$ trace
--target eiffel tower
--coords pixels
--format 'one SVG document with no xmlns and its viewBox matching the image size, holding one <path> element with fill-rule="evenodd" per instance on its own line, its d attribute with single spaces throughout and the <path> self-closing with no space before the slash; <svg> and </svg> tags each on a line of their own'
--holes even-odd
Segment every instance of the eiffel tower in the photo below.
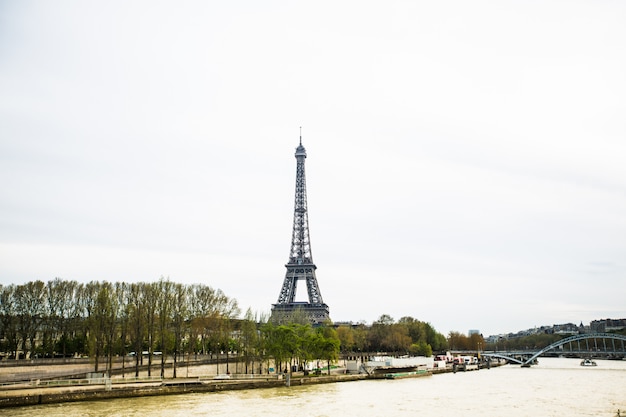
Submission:
<svg viewBox="0 0 626 417">
<path fill-rule="evenodd" d="M 308 220 L 305 169 L 306 150 L 302 145 L 302 138 L 300 134 L 300 145 L 296 148 L 295 157 L 297 161 L 294 215 L 291 247 L 284 280 L 277 303 L 272 305 L 271 321 L 282 322 L 288 322 L 302 314 L 311 324 L 317 324 L 330 320 L 328 306 L 323 302 L 315 272 L 317 267 L 313 262 L 311 251 Z M 297 284 L 301 280 L 306 282 L 308 297 L 308 302 L 295 301 Z"/>
</svg>

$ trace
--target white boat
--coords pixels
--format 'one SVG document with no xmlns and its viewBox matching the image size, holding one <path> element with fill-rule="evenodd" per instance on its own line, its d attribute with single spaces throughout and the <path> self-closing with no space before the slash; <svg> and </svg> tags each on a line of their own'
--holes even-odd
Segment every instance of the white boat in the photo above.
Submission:
<svg viewBox="0 0 626 417">
<path fill-rule="evenodd" d="M 597 366 L 597 363 L 594 361 L 588 358 L 581 361 L 580 365 L 583 366 Z"/>
</svg>

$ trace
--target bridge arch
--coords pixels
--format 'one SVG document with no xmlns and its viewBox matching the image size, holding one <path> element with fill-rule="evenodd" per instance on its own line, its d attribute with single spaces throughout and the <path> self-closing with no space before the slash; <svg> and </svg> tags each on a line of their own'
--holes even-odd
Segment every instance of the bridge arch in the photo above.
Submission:
<svg viewBox="0 0 626 417">
<path fill-rule="evenodd" d="M 588 334 L 581 334 L 568 337 L 555 342 L 548 346 L 542 349 L 533 355 L 522 364 L 522 366 L 529 366 L 533 363 L 536 358 L 545 353 L 551 350 L 569 343 L 582 340 L 591 339 L 606 339 L 619 340 L 625 342 L 626 340 L 626 336 L 616 334 L 604 333 L 592 333 Z M 624 350 L 622 343 L 622 351 Z"/>
<path fill-rule="evenodd" d="M 521 365 L 525 362 L 511 355 L 508 355 L 496 353 L 482 353 L 482 357 L 483 356 L 491 358 L 497 358 L 507 360 L 507 361 L 516 363 Z"/>
<path fill-rule="evenodd" d="M 587 334 L 580 334 L 568 337 L 555 342 L 533 354 L 527 359 L 519 359 L 523 356 L 527 356 L 529 352 L 516 352 L 511 354 L 499 353 L 495 352 L 491 353 L 483 353 L 483 356 L 505 359 L 511 362 L 517 363 L 525 367 L 531 366 L 538 357 L 543 354 L 566 344 L 582 340 L 601 339 L 605 339 L 604 343 L 605 351 L 607 351 L 606 346 L 606 340 L 613 340 L 613 352 L 621 352 L 622 354 L 626 354 L 625 344 L 626 340 L 626 336 L 617 334 L 603 333 L 589 333 Z M 616 350 L 614 341 L 621 341 L 621 350 Z"/>
</svg>

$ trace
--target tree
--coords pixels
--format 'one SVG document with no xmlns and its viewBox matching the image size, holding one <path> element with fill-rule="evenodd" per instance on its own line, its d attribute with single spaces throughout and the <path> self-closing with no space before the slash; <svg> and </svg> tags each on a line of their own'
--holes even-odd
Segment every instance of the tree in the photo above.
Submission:
<svg viewBox="0 0 626 417">
<path fill-rule="evenodd" d="M 106 370 L 112 370 L 113 355 L 120 354 L 125 357 L 129 350 L 134 349 L 135 361 L 135 375 L 139 375 L 139 366 L 143 361 L 143 351 L 149 350 L 149 366 L 157 347 L 164 353 L 161 358 L 161 375 L 163 376 L 168 353 L 174 352 L 174 376 L 178 355 L 184 350 L 185 339 L 190 349 L 217 352 L 224 350 L 227 356 L 232 352 L 241 352 L 239 341 L 235 339 L 233 328 L 238 322 L 233 321 L 240 313 L 236 300 L 226 296 L 223 292 L 204 285 L 186 286 L 161 278 L 158 282 L 129 284 L 92 281 L 85 285 L 72 281 L 65 281 L 57 278 L 45 284 L 41 281 L 34 281 L 21 285 L 0 285 L 0 332 L 5 337 L 0 348 L 16 357 L 23 351 L 26 358 L 41 353 L 52 356 L 62 352 L 63 356 L 71 354 L 86 353 L 93 359 L 96 371 L 100 370 L 102 357 L 106 357 Z M 122 366 L 122 373 L 125 368 L 125 361 Z"/>
<path fill-rule="evenodd" d="M 257 355 L 256 350 L 258 343 L 259 336 L 255 319 L 250 308 L 246 312 L 246 313 L 241 323 L 240 334 L 241 347 L 243 351 L 243 355 L 245 370 L 244 370 L 247 375 L 249 366 L 250 364 L 251 366 L 252 373 L 254 373 L 254 361 Z"/>
<path fill-rule="evenodd" d="M 192 301 L 191 303 L 194 308 L 192 324 L 193 333 L 199 335 L 202 352 L 211 354 L 216 353 L 218 361 L 217 365 L 219 373 L 219 355 L 223 348 L 227 355 L 227 361 L 226 365 L 228 371 L 228 353 L 230 349 L 230 342 L 231 338 L 230 331 L 231 327 L 230 320 L 239 315 L 240 311 L 236 301 L 228 297 L 220 290 L 215 290 L 208 286 L 204 285 L 194 285 L 191 290 Z"/>
<path fill-rule="evenodd" d="M 485 343 L 484 339 L 482 335 L 477 333 L 474 333 L 469 336 L 469 347 L 470 349 L 479 351 L 485 348 Z"/>
<path fill-rule="evenodd" d="M 128 295 L 128 304 L 130 307 L 129 312 L 130 334 L 135 356 L 135 377 L 139 377 L 139 367 L 142 354 L 142 346 L 145 329 L 145 322 L 144 307 L 145 301 L 144 294 L 142 290 L 143 283 L 132 283 Z"/>
<path fill-rule="evenodd" d="M 215 291 L 209 286 L 199 284 L 191 286 L 191 305 L 193 308 L 192 314 L 193 318 L 192 322 L 192 326 L 200 339 L 201 353 L 209 353 L 208 345 L 211 344 L 209 340 L 215 331 L 214 315 L 215 295 Z"/>
<path fill-rule="evenodd" d="M 57 333 L 61 331 L 62 323 L 66 320 L 63 316 L 65 310 L 63 306 L 67 299 L 65 292 L 66 285 L 64 281 L 58 278 L 53 279 L 46 284 L 46 303 L 44 332 L 44 349 L 49 357 L 53 357 L 55 345 L 53 341 L 57 339 Z"/>
<path fill-rule="evenodd" d="M 160 341 L 160 348 L 162 352 L 161 359 L 161 378 L 164 378 L 165 374 L 165 362 L 168 350 L 169 327 L 168 327 L 172 320 L 171 313 L 173 306 L 173 295 L 174 285 L 168 280 L 161 279 L 157 285 L 157 312 Z"/>
<path fill-rule="evenodd" d="M 87 341 L 88 329 L 87 323 L 92 301 L 88 293 L 89 292 L 84 284 L 78 284 L 78 285 L 74 293 L 75 296 L 74 301 L 71 307 L 71 321 L 72 343 L 74 352 L 84 354 L 88 354 L 88 345 Z"/>
<path fill-rule="evenodd" d="M 403 317 L 397 322 L 406 327 L 413 346 L 413 344 L 420 347 L 418 351 L 423 352 L 434 351 L 432 350 L 441 351 L 447 349 L 447 342 L 444 336 L 437 332 L 429 323 L 420 321 L 412 317 Z M 418 349 L 416 347 L 412 346 L 412 350 Z M 425 356 L 430 356 L 423 353 L 421 354 Z M 427 349 L 426 346 L 430 346 Z"/>
<path fill-rule="evenodd" d="M 450 331 L 448 338 L 448 342 L 451 349 L 456 350 L 468 350 L 472 349 L 469 338 L 465 335 L 458 332 Z"/>
<path fill-rule="evenodd" d="M 7 349 L 17 360 L 17 355 L 19 343 L 18 321 L 15 295 L 16 289 L 15 285 L 4 286 L 0 285 L 0 333 L 4 334 L 7 341 L 6 351 Z"/>
<path fill-rule="evenodd" d="M 318 349 L 316 335 L 312 328 L 311 324 L 307 322 L 306 324 L 301 324 L 293 323 L 289 325 L 293 328 L 294 332 L 295 342 L 294 340 L 295 349 L 292 353 L 292 358 L 296 359 L 297 367 L 304 367 L 307 363 L 316 358 L 316 356 Z"/>
<path fill-rule="evenodd" d="M 413 342 L 427 342 L 427 335 L 426 324 L 422 322 L 411 317 L 403 317 L 397 322 L 407 328 L 407 333 Z"/>
<path fill-rule="evenodd" d="M 122 376 L 125 376 L 127 348 L 127 343 L 131 312 L 131 305 L 128 303 L 129 297 L 130 286 L 122 281 L 115 284 L 115 294 L 117 310 L 116 314 L 118 318 L 119 328 L 119 346 L 118 351 L 122 357 Z"/>
<path fill-rule="evenodd" d="M 36 335 L 39 330 L 44 318 L 44 309 L 46 292 L 45 291 L 45 284 L 38 280 L 29 282 L 25 284 L 17 286 L 15 293 L 15 298 L 16 314 L 18 318 L 19 328 L 21 334 L 23 349 L 26 357 L 31 355 L 35 347 L 35 341 Z"/>
<path fill-rule="evenodd" d="M 433 352 L 431 345 L 426 343 L 427 342 L 419 341 L 421 342 L 413 343 L 409 348 L 409 352 L 411 355 L 418 356 L 424 356 L 428 357 L 432 356 Z"/>
<path fill-rule="evenodd" d="M 411 339 L 408 333 L 408 329 L 401 324 L 393 324 L 387 327 L 387 331 L 381 343 L 382 348 L 387 351 L 393 352 L 397 352 L 406 353 L 411 345 Z"/>
<path fill-rule="evenodd" d="M 432 336 L 429 336 L 428 341 L 434 351 L 440 352 L 444 351 L 448 349 L 448 342 L 444 335 L 438 332 L 436 332 L 434 328 L 427 322 L 428 328 L 432 329 Z"/>
<path fill-rule="evenodd" d="M 371 349 L 375 350 L 391 352 L 407 352 L 411 342 L 406 323 L 401 322 L 397 323 L 388 315 L 384 314 L 376 321 L 372 325 L 369 332 L 368 342 Z"/>
<path fill-rule="evenodd" d="M 158 287 L 156 283 L 144 283 L 143 286 L 144 300 L 145 298 L 144 310 L 146 323 L 146 327 L 148 358 L 148 376 L 151 376 L 153 354 L 156 335 L 155 336 L 156 328 L 156 323 L 157 319 L 156 315 L 156 311 L 158 296 Z"/>
<path fill-rule="evenodd" d="M 189 295 L 188 288 L 180 284 L 174 284 L 172 295 L 173 300 L 172 307 L 172 322 L 174 338 L 173 355 L 174 360 L 173 369 L 173 377 L 177 378 L 177 357 L 182 349 L 182 343 L 183 337 L 186 331 L 188 321 L 189 305 Z"/>
<path fill-rule="evenodd" d="M 282 371 L 282 365 L 289 362 L 289 370 L 291 373 L 291 366 L 298 347 L 298 341 L 297 339 L 294 325 L 276 325 L 271 322 L 267 322 L 263 327 L 262 330 L 265 335 L 265 347 L 270 357 L 273 357 L 278 370 Z"/>
<path fill-rule="evenodd" d="M 388 336 L 391 326 L 395 322 L 389 315 L 383 314 L 378 320 L 373 323 L 368 332 L 367 337 L 367 343 L 370 350 L 374 351 L 378 351 L 386 349 L 384 341 Z"/>
<path fill-rule="evenodd" d="M 56 319 L 54 320 L 57 333 L 58 331 L 55 347 L 55 351 L 65 357 L 77 353 L 79 347 L 76 341 L 75 331 L 78 327 L 77 322 L 80 319 L 75 316 L 76 305 L 80 286 L 76 281 L 68 281 L 56 278 L 53 286 L 49 286 L 49 292 L 55 292 L 58 299 L 58 303 L 56 303 Z"/>
<path fill-rule="evenodd" d="M 336 329 L 337 335 L 340 341 L 340 348 L 342 352 L 349 352 L 354 350 L 355 344 L 354 336 L 354 332 L 352 328 L 348 326 L 340 326 Z"/>
<path fill-rule="evenodd" d="M 367 344 L 367 330 L 365 324 L 361 323 L 353 329 L 354 347 L 357 352 L 362 352 L 366 350 Z"/>
<path fill-rule="evenodd" d="M 112 360 L 112 349 L 113 339 L 115 335 L 116 312 L 115 299 L 113 296 L 112 284 L 105 281 L 101 284 L 98 282 L 92 282 L 88 284 L 89 291 L 94 293 L 95 297 L 89 318 L 89 335 L 91 350 L 95 359 L 95 372 L 99 372 L 99 358 L 106 353 L 107 363 L 107 370 L 110 371 Z"/>
<path fill-rule="evenodd" d="M 335 329 L 327 325 L 325 326 L 317 327 L 317 333 L 321 336 L 319 349 L 318 353 L 320 358 L 327 360 L 328 376 L 331 372 L 331 362 L 337 361 L 340 345 L 340 340 Z"/>
</svg>

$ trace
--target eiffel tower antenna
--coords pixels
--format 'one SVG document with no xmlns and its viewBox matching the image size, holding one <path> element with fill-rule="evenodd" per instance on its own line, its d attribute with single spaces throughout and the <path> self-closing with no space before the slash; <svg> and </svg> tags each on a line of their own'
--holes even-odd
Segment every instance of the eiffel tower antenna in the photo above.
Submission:
<svg viewBox="0 0 626 417">
<path fill-rule="evenodd" d="M 278 322 L 288 322 L 293 320 L 294 316 L 298 314 L 303 315 L 313 324 L 317 324 L 330 320 L 328 306 L 323 302 L 315 272 L 317 268 L 313 261 L 310 242 L 305 174 L 305 160 L 307 156 L 306 151 L 302 145 L 301 126 L 300 128 L 300 141 L 295 153 L 297 162 L 295 200 L 293 225 L 291 246 L 288 263 L 285 265 L 286 273 L 277 303 L 272 305 L 272 320 Z M 299 302 L 295 300 L 298 281 L 304 280 L 307 288 L 308 302 Z"/>
</svg>

